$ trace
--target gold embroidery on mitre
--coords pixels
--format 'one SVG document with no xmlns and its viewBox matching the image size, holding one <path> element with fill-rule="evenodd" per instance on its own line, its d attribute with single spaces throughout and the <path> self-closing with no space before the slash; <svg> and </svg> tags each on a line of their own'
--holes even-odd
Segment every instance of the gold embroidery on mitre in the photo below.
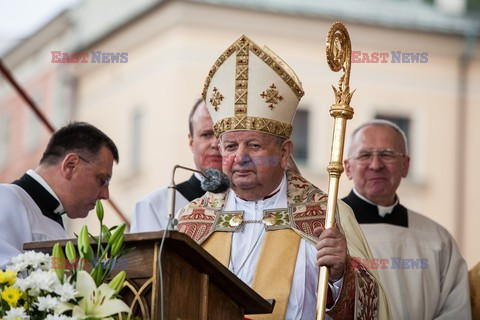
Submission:
<svg viewBox="0 0 480 320">
<path fill-rule="evenodd" d="M 265 99 L 267 103 L 271 103 L 267 106 L 272 110 L 274 109 L 274 105 L 278 104 L 278 102 L 283 100 L 283 98 L 279 93 L 275 85 L 276 84 L 272 84 L 269 89 L 266 90 L 266 93 L 264 90 L 260 95 L 261 97 Z"/>
<path fill-rule="evenodd" d="M 303 89 L 301 88 L 301 84 L 298 78 L 290 67 L 285 63 L 271 50 L 266 46 L 261 48 L 247 38 L 243 34 L 243 36 L 223 52 L 221 56 L 215 61 L 207 76 L 202 94 L 203 99 L 206 99 L 207 92 L 214 75 L 220 66 L 239 48 L 249 48 L 274 71 L 279 75 L 292 90 L 299 100 L 303 97 L 304 93 Z M 239 87 L 239 83 L 237 82 L 237 88 Z M 247 88 L 245 85 L 245 91 Z"/>
<path fill-rule="evenodd" d="M 217 137 L 223 133 L 227 131 L 236 130 L 251 130 L 260 131 L 288 139 L 290 137 L 292 130 L 292 125 L 281 122 L 276 120 L 259 117 L 247 116 L 241 117 L 231 117 L 222 119 L 216 122 L 214 126 L 214 132 Z"/>
<path fill-rule="evenodd" d="M 218 111 L 218 108 L 222 101 L 224 97 L 218 90 L 216 87 L 214 87 L 211 98 L 210 97 L 210 102 L 214 108 L 215 111 Z"/>
<path fill-rule="evenodd" d="M 258 47 L 256 44 L 252 43 L 252 51 L 273 70 L 278 74 L 281 79 L 288 85 L 299 100 L 303 97 L 304 93 L 303 89 L 301 88 L 301 84 L 298 78 L 291 68 L 279 57 L 271 50 L 266 46 L 262 48 Z"/>
<path fill-rule="evenodd" d="M 247 114 L 247 105 L 248 83 L 248 73 L 249 53 L 249 49 L 250 43 L 244 35 L 237 43 L 236 51 L 237 51 L 236 57 L 235 78 L 235 91 L 234 112 L 234 116 L 241 117 Z"/>
<path fill-rule="evenodd" d="M 236 43 L 232 44 L 227 50 L 224 51 L 220 57 L 216 60 L 214 64 L 211 68 L 209 72 L 205 81 L 203 90 L 202 94 L 203 100 L 206 100 L 207 92 L 214 75 L 220 66 L 235 52 L 236 48 Z"/>
</svg>

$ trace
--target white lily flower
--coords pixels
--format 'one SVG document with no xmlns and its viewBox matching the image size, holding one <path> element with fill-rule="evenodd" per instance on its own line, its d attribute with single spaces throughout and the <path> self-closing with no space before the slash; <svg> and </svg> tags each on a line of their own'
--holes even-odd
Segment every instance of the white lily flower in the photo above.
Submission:
<svg viewBox="0 0 480 320">
<path fill-rule="evenodd" d="M 112 298 L 115 293 L 115 291 L 106 284 L 102 284 L 98 288 L 90 275 L 86 271 L 80 270 L 77 275 L 76 289 L 81 297 L 84 297 L 78 303 L 78 305 L 74 305 L 69 303 L 60 302 L 55 311 L 56 314 L 61 314 L 68 310 L 73 310 L 72 315 L 78 319 L 97 318 L 105 318 L 121 312 L 130 312 L 130 309 L 127 304 L 119 299 Z"/>
</svg>

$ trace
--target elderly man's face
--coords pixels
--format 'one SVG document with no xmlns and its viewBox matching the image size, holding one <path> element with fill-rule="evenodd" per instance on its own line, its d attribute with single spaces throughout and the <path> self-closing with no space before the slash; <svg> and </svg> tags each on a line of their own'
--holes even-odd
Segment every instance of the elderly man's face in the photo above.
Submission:
<svg viewBox="0 0 480 320">
<path fill-rule="evenodd" d="M 388 206 L 393 204 L 395 200 L 396 191 L 403 177 L 407 176 L 409 165 L 409 157 L 405 155 L 405 148 L 403 140 L 400 134 L 390 127 L 380 126 L 370 126 L 361 130 L 356 134 L 349 153 L 349 158 L 344 161 L 346 172 L 349 179 L 353 179 L 356 190 L 363 196 L 374 203 L 379 205 Z"/>
<path fill-rule="evenodd" d="M 232 188 L 238 196 L 246 200 L 259 200 L 269 195 L 280 183 L 292 149 L 292 142 L 288 141 L 280 140 L 275 137 L 268 134 L 254 131 L 232 131 L 222 134 L 220 141 L 220 147 L 223 159 L 223 171 L 229 178 L 232 184 Z"/>
</svg>

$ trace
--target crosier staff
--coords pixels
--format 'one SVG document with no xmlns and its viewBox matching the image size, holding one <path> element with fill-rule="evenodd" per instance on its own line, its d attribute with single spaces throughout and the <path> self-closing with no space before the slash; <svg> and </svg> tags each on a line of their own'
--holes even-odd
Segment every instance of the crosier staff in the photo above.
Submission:
<svg viewBox="0 0 480 320">
<path fill-rule="evenodd" d="M 330 161 L 327 170 L 329 174 L 328 196 L 327 209 L 325 224 L 325 229 L 333 228 L 335 221 L 335 213 L 337 209 L 337 202 L 339 182 L 340 177 L 344 169 L 342 164 L 346 126 L 346 121 L 352 119 L 354 112 L 353 108 L 349 106 L 354 91 L 350 93 L 349 83 L 351 62 L 351 44 L 348 32 L 345 26 L 339 22 L 335 22 L 330 29 L 327 35 L 326 51 L 327 61 L 331 70 L 335 72 L 342 70 L 345 73 L 340 77 L 338 90 L 332 85 L 335 96 L 335 103 L 331 106 L 329 111 L 334 120 L 333 136 L 332 140 Z M 325 318 L 325 310 L 327 297 L 329 270 L 325 265 L 320 268 L 318 285 L 316 314 L 317 314 L 316 320 L 321 320 Z"/>
</svg>

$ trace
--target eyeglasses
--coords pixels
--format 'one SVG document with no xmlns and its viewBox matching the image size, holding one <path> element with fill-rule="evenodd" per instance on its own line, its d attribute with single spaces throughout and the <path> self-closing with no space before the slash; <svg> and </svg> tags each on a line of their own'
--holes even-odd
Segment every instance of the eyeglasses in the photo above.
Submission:
<svg viewBox="0 0 480 320">
<path fill-rule="evenodd" d="M 368 150 L 358 152 L 358 153 L 350 158 L 362 164 L 370 163 L 372 160 L 374 155 L 376 155 L 380 158 L 382 162 L 387 163 L 394 163 L 406 155 L 403 154 L 390 149 L 381 149 L 379 150 L 372 150 L 366 151 Z"/>
<path fill-rule="evenodd" d="M 96 176 L 97 182 L 99 187 L 105 187 L 109 185 L 111 177 L 110 177 L 105 174 L 96 174 Z M 90 165 L 95 166 L 95 165 L 85 158 L 77 154 L 78 158 Z"/>
</svg>

